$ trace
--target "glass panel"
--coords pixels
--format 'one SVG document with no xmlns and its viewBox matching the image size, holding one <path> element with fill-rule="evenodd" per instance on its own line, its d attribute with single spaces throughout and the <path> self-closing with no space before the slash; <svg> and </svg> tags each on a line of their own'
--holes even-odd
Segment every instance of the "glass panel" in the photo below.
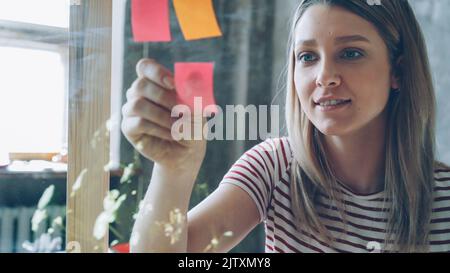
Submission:
<svg viewBox="0 0 450 273">
<path fill-rule="evenodd" d="M 59 153 L 65 142 L 63 131 L 64 120 L 65 77 L 63 60 L 61 54 L 54 52 L 20 48 L 0 47 L 0 74 L 9 76 L 0 81 L 0 129 L 3 133 L 1 147 L 4 152 L 15 153 Z"/>
<path fill-rule="evenodd" d="M 142 27 L 134 30 L 140 37 L 133 37 L 133 29 L 139 25 L 129 17 L 132 10 L 131 4 L 127 6 L 127 17 L 125 31 L 124 93 L 121 97 L 126 104 L 125 89 L 137 87 L 133 85 L 137 78 L 135 67 L 141 58 L 150 58 L 166 68 L 177 76 L 177 63 L 214 62 L 214 94 L 218 105 L 225 111 L 227 105 L 233 106 L 240 105 L 267 106 L 278 105 L 280 110 L 280 135 L 287 135 L 284 118 L 285 110 L 285 98 L 291 94 L 285 92 L 287 82 L 286 75 L 281 73 L 287 63 L 286 52 L 288 44 L 289 22 L 300 1 L 236 1 L 218 0 L 212 1 L 219 26 L 223 32 L 222 36 L 206 37 L 206 39 L 190 39 L 197 34 L 213 29 L 211 22 L 204 28 L 197 26 L 202 31 L 194 32 L 196 18 L 189 19 L 191 12 L 183 7 L 183 1 L 173 1 L 174 5 L 170 5 L 168 10 L 160 7 L 160 15 L 144 17 L 139 11 L 146 10 L 144 5 L 134 11 L 143 21 Z M 293 226 L 286 222 L 284 216 L 291 220 L 292 213 L 283 206 L 292 205 L 283 198 L 287 191 L 290 195 L 289 185 L 285 186 L 281 179 L 273 182 L 280 188 L 264 193 L 264 182 L 258 175 L 257 170 L 268 177 L 277 177 L 277 168 L 271 169 L 270 164 L 275 164 L 283 160 L 281 154 L 279 158 L 274 157 L 272 162 L 266 159 L 267 167 L 257 159 L 267 156 L 261 149 L 261 154 L 254 152 L 230 172 L 230 168 L 244 153 L 263 140 L 260 134 L 255 141 L 247 134 L 244 140 L 238 140 L 235 134 L 229 141 L 216 139 L 208 141 L 206 154 L 196 178 L 192 194 L 189 189 L 167 180 L 171 188 L 179 186 L 179 191 L 174 190 L 172 195 L 166 193 L 161 202 L 153 201 L 151 197 L 143 203 L 141 209 L 142 219 L 148 219 L 152 216 L 158 217 L 159 213 L 167 216 L 158 218 L 154 222 L 159 222 L 160 230 L 156 228 L 157 224 L 143 221 L 138 225 L 144 232 L 148 228 L 160 236 L 153 246 L 156 249 L 168 249 L 172 247 L 177 250 L 184 249 L 177 243 L 184 237 L 177 237 L 180 225 L 171 220 L 176 219 L 181 207 L 181 216 L 185 216 L 184 211 L 187 207 L 179 201 L 191 196 L 188 209 L 192 209 L 215 189 L 226 174 L 236 180 L 241 179 L 240 185 L 262 211 L 266 210 L 270 212 L 268 221 L 260 225 L 231 251 L 244 252 L 278 251 L 275 247 L 281 247 L 284 251 L 302 250 L 309 251 L 295 240 L 303 238 L 299 232 L 295 233 Z M 450 5 L 447 1 L 419 0 L 409 0 L 423 31 L 428 49 L 437 100 L 437 130 L 428 136 L 433 139 L 436 132 L 438 148 L 435 159 L 450 163 L 450 121 L 448 113 L 450 109 L 446 99 L 450 85 L 448 78 L 450 52 L 444 49 L 450 47 L 450 32 L 448 16 Z M 297 86 L 296 93 L 309 92 L 316 97 L 326 94 L 339 94 L 343 96 L 354 96 L 355 100 L 360 99 L 361 92 L 381 83 L 370 78 L 361 79 L 370 74 L 378 80 L 381 74 L 389 78 L 389 67 L 381 71 L 374 71 L 375 67 L 373 62 L 367 65 L 367 74 L 362 75 L 363 65 L 359 63 L 351 63 L 340 55 L 343 49 L 357 47 L 356 43 L 346 46 L 342 45 L 331 47 L 335 43 L 331 41 L 319 48 L 311 46 L 306 47 L 305 51 L 311 51 L 310 57 L 319 56 L 311 65 L 295 72 L 296 80 L 304 85 Z M 137 200 L 144 196 L 148 183 L 158 183 L 158 175 L 152 176 L 152 169 L 147 166 L 156 166 L 151 162 L 141 156 L 139 162 L 143 172 L 139 178 L 133 178 L 130 184 L 119 185 L 121 193 L 129 193 L 137 190 Z M 135 200 L 132 196 L 125 201 L 123 210 L 129 214 L 119 214 L 120 223 L 114 223 L 115 228 L 127 237 L 130 233 L 132 227 L 136 223 L 129 218 L 135 208 Z M 138 146 L 139 142 L 134 141 L 134 147 L 127 140 L 123 139 L 121 149 L 122 163 L 132 162 L 136 147 L 141 147 L 141 152 L 151 157 L 150 149 L 156 146 L 161 147 L 161 151 L 169 152 L 169 144 L 166 149 L 156 141 L 154 146 Z M 198 251 L 210 250 L 227 238 L 216 230 L 212 231 L 217 223 L 212 221 L 202 224 L 204 232 L 210 235 L 211 243 Z M 323 120 L 322 128 L 325 133 L 327 125 L 341 132 L 329 131 L 329 135 L 336 135 L 345 139 L 345 133 L 339 126 L 339 118 L 334 119 L 331 112 L 317 118 L 315 125 Z M 367 5 L 368 12 L 373 8 L 378 17 L 379 11 L 387 7 L 386 2 L 407 2 L 383 0 L 382 1 L 348 1 L 329 1 L 344 5 L 348 2 L 354 2 L 358 5 Z M 296 31 L 306 36 L 314 34 L 325 40 L 336 33 L 327 29 L 320 34 L 315 33 L 319 24 L 311 23 L 310 27 Z M 342 77 L 341 85 L 337 88 L 326 90 L 318 85 L 319 76 L 330 78 Z M 148 233 L 141 234 L 136 232 L 129 243 L 135 244 L 137 250 L 146 250 L 143 241 L 151 239 L 145 237 Z M 168 162 L 175 163 L 173 167 L 188 165 L 192 162 L 188 160 L 182 162 L 176 161 L 182 153 L 173 152 L 165 158 Z M 409 55 L 409 63 L 419 65 L 429 61 L 418 54 L 413 56 Z M 344 28 L 339 28 L 339 32 L 353 35 L 363 30 L 351 25 Z M 443 244 L 441 240 L 450 240 L 448 225 L 443 225 L 438 234 L 446 230 L 445 236 L 435 235 L 436 240 Z M 239 129 L 237 124 L 228 124 L 224 114 L 217 116 L 224 121 L 223 138 L 230 128 Z M 232 217 L 224 221 L 218 218 L 219 226 L 227 226 L 231 222 L 238 222 L 246 219 Z M 423 84 L 428 85 L 423 78 L 412 76 L 408 83 L 408 87 L 417 86 L 419 80 L 424 80 Z M 416 18 L 410 17 L 408 23 L 402 26 L 404 30 L 400 33 L 407 33 L 411 28 Z M 286 239 L 290 246 L 280 242 L 274 247 L 274 234 Z M 408 121 L 404 119 L 392 130 L 405 133 L 402 128 Z M 386 94 L 391 90 L 387 87 L 378 85 L 379 89 L 373 90 L 372 96 L 374 97 L 385 88 Z M 411 40 L 411 44 L 404 44 L 404 52 L 414 48 L 418 41 Z M 247 133 L 256 131 L 250 127 L 258 122 L 241 125 Z M 415 103 L 425 106 L 424 96 L 415 96 Z M 160 187 L 148 188 L 153 190 L 155 199 L 163 192 Z M 222 210 L 216 208 L 209 210 L 206 205 L 202 209 L 213 215 Z M 161 208 L 169 199 L 172 203 L 172 211 Z M 354 226 L 368 224 L 356 219 L 355 225 L 347 228 L 353 230 Z M 403 143 L 399 143 L 393 152 L 396 156 L 402 152 L 398 149 Z M 362 115 L 367 114 L 369 110 L 367 105 L 361 107 Z M 344 118 L 344 127 L 352 122 L 352 117 Z M 179 92 L 185 82 L 178 82 L 175 90 Z M 153 29 L 146 19 L 152 20 L 153 26 L 158 25 L 160 29 Z M 324 15 L 320 18 L 326 24 L 330 19 Z M 450 246 L 447 242 L 444 247 L 436 249 L 450 250 Z M 175 180 L 183 174 L 180 170 L 172 179 Z M 169 15 L 170 35 L 167 29 L 167 15 Z M 359 166 L 351 166 L 355 173 L 360 170 Z M 360 150 L 364 152 L 370 147 L 363 145 Z M 366 251 L 366 242 L 362 242 L 362 251 Z M 367 230 L 377 223 L 369 222 Z M 321 73 L 327 68 L 331 75 Z M 199 17 L 206 16 L 204 12 L 198 12 Z M 448 200 L 448 190 L 442 200 Z M 410 95 L 407 90 L 399 90 L 407 93 L 405 100 Z M 148 14 L 154 13 L 154 9 L 148 9 Z M 306 103 L 311 103 L 312 95 L 302 106 Z M 128 237 L 119 241 L 128 243 Z M 336 25 L 341 27 L 340 20 L 336 20 Z M 445 203 L 443 210 L 448 210 L 448 204 Z M 362 157 L 374 155 L 366 152 Z M 163 81 L 158 86 L 167 87 Z M 447 187 L 450 174 L 445 179 Z M 417 150 L 423 149 L 423 145 L 418 145 Z M 396 172 L 402 166 L 395 165 Z M 301 63 L 297 60 L 296 67 L 300 67 Z M 259 188 L 251 187 L 258 182 Z M 398 25 L 401 20 L 391 22 Z M 406 102 L 400 100 L 399 107 Z M 274 194 L 278 194 L 278 199 L 274 200 Z M 199 237 L 205 238 L 206 234 L 202 233 Z M 186 192 L 181 198 L 179 192 Z M 352 242 L 360 240 L 349 238 Z M 405 115 L 414 115 L 412 111 Z M 314 146 L 308 141 L 307 146 Z M 143 76 L 151 78 L 151 74 Z M 333 64 L 326 68 L 327 63 Z M 307 77 L 308 82 L 302 82 Z M 248 121 L 247 117 L 240 119 Z M 313 141 L 319 141 L 316 136 Z M 236 208 L 236 215 L 240 208 Z M 187 181 L 178 181 L 183 184 Z M 322 250 L 320 243 L 316 242 Z M 151 190 L 147 193 L 151 196 Z M 355 251 L 359 249 L 349 248 Z M 152 79 L 157 82 L 157 78 Z"/>
<path fill-rule="evenodd" d="M 69 0 L 19 1 L 0 1 L 0 90 L 0 130 L 1 134 L 0 155 L 0 252 L 61 252 L 65 246 L 66 182 L 67 168 L 67 128 L 68 42 Z"/>
<path fill-rule="evenodd" d="M 5 20 L 22 22 L 35 24 L 52 26 L 65 28 L 69 28 L 69 10 L 68 8 L 70 0 L 16 0 L 12 1 L 0 1 L 0 20 Z"/>
<path fill-rule="evenodd" d="M 181 241 L 185 214 L 208 197 L 226 178 L 242 189 L 240 198 L 251 201 L 267 219 L 252 229 L 250 233 L 226 247 L 229 252 L 308 251 L 298 240 L 304 239 L 303 233 L 295 231 L 293 210 L 291 202 L 289 163 L 284 166 L 284 179 L 278 178 L 286 155 L 291 161 L 293 154 L 270 154 L 271 149 L 254 150 L 236 164 L 239 159 L 268 136 L 274 139 L 287 135 L 284 117 L 287 79 L 285 73 L 289 29 L 288 24 L 299 1 L 252 0 L 248 1 L 212 0 L 213 12 L 205 5 L 197 15 L 179 1 L 167 1 L 172 4 L 158 14 L 141 18 L 169 19 L 170 42 L 166 28 L 159 33 L 161 41 L 137 41 L 133 33 L 132 1 L 113 1 L 111 90 L 95 83 L 109 80 L 109 51 L 103 52 L 111 29 L 97 1 L 72 1 L 70 46 L 63 36 L 69 33 L 69 0 L 17 0 L 0 2 L 0 27 L 11 27 L 0 33 L 0 131 L 2 135 L 0 146 L 0 252 L 64 252 L 67 232 L 67 215 L 75 212 L 66 210 L 66 202 L 73 205 L 79 215 L 87 215 L 95 225 L 87 228 L 82 220 L 74 218 L 72 223 L 78 227 L 85 225 L 83 235 L 68 248 L 77 252 L 86 244 L 94 247 L 84 251 L 99 251 L 104 238 L 111 252 L 128 252 L 131 246 L 143 252 L 142 242 L 149 239 L 144 232 L 131 233 L 140 216 L 140 230 L 155 232 L 160 243 L 155 248 L 168 249 Z M 155 142 L 168 162 L 175 162 L 165 174 L 176 181 L 166 188 L 173 191 L 160 202 L 152 202 L 158 198 L 143 200 L 152 183 L 158 183 L 155 164 L 143 150 L 154 146 L 129 140 L 120 129 L 121 107 L 130 101 L 127 92 L 137 80 L 136 65 L 142 58 L 151 58 L 174 74 L 181 63 L 213 63 L 214 95 L 217 105 L 223 112 L 215 117 L 223 121 L 223 132 L 207 142 L 206 152 L 200 166 L 190 165 L 195 158 L 180 160 L 182 149 L 170 150 L 177 142 Z M 409 0 L 426 39 L 437 101 L 436 143 L 437 147 L 436 159 L 450 164 L 450 107 L 446 100 L 450 84 L 447 76 L 450 62 L 450 51 L 442 50 L 450 47 L 450 2 L 431 0 Z M 326 91 L 319 84 L 323 77 L 339 76 L 343 79 L 341 87 L 327 92 L 343 92 L 359 100 L 361 91 L 380 83 L 369 79 L 384 75 L 389 78 L 388 69 L 374 72 L 373 65 L 357 67 L 357 63 L 344 61 L 333 50 L 334 73 L 323 76 L 323 67 L 311 65 L 296 73 L 298 83 L 307 77 L 310 82 L 294 93 L 298 95 L 308 91 L 319 95 Z M 442 251 L 450 251 L 449 214 L 450 173 L 440 169 L 442 186 L 437 186 L 440 202 L 438 221 L 433 221 L 435 245 Z M 234 230 L 214 230 L 218 226 L 244 222 L 248 217 L 233 218 L 242 211 L 240 205 L 225 219 L 214 219 L 202 225 L 202 235 L 209 234 L 200 252 L 214 251 L 236 235 Z M 201 72 L 176 81 L 175 90 L 180 97 L 183 86 L 205 89 L 198 77 L 212 72 L 204 67 Z M 372 232 L 382 221 L 365 221 L 374 218 L 371 211 L 359 218 L 351 214 L 349 228 L 365 226 Z M 373 242 L 359 241 L 366 236 L 364 232 L 348 239 L 351 250 L 370 251 L 366 246 L 379 247 Z M 238 116 L 234 107 L 234 119 L 227 120 L 227 106 L 254 106 L 258 117 L 265 116 L 262 122 L 245 109 L 243 116 Z M 208 28 L 197 32 L 193 16 L 208 14 L 216 18 L 220 33 L 208 18 Z M 169 201 L 174 203 L 161 217 L 147 224 L 144 220 Z M 67 196 L 67 165 L 86 168 L 72 173 L 71 187 Z M 335 126 L 334 117 L 323 114 L 314 125 L 323 118 L 326 125 Z M 325 251 L 342 250 L 346 247 L 328 248 L 320 241 L 313 245 Z M 159 101 L 142 110 L 163 109 L 165 101 Z M 68 126 L 72 129 L 72 150 L 67 154 Z M 338 132 L 321 133 L 331 137 L 345 137 L 345 129 Z M 215 215 L 222 210 L 222 202 L 208 213 Z M 139 33 L 144 37 L 151 26 L 144 24 Z M 286 239 L 291 245 L 279 241 L 274 246 L 275 235 Z M 360 82 L 360 71 L 365 71 L 369 80 Z M 111 101 L 99 101 L 107 92 L 111 92 Z M 111 160 L 99 169 L 99 159 L 102 163 L 109 153 Z M 410 59 L 418 65 L 426 63 L 426 59 Z M 368 0 L 366 4 L 376 7 L 380 1 Z M 77 160 L 84 153 L 92 155 L 81 162 Z M 191 179 L 192 188 L 179 186 Z M 152 86 L 160 89 L 168 83 L 160 82 Z M 329 48 L 311 50 L 320 55 Z M 410 87 L 418 83 L 419 78 L 410 79 Z M 368 107 L 361 107 L 360 115 L 367 114 Z M 144 137 L 153 134 L 148 130 L 139 133 Z M 110 175 L 109 179 L 92 184 L 105 177 L 105 172 Z M 68 114 L 77 122 L 68 124 Z M 189 177 L 187 171 L 195 171 L 195 178 Z M 343 32 L 362 30 L 348 27 Z M 315 33 L 313 27 L 301 33 Z M 102 140 L 110 137 L 110 147 Z M 358 151 L 371 148 L 364 144 Z M 203 39 L 192 39 L 207 33 Z M 197 155 L 203 150 L 197 149 L 192 154 Z M 347 118 L 344 125 L 355 120 Z M 417 105 L 424 102 L 416 97 Z M 373 154 L 362 154 L 362 159 Z M 326 32 L 321 38 L 330 38 Z M 353 165 L 354 170 L 364 169 Z M 369 202 L 364 196 L 361 202 Z M 89 133 L 77 135 L 80 131 Z"/>
</svg>

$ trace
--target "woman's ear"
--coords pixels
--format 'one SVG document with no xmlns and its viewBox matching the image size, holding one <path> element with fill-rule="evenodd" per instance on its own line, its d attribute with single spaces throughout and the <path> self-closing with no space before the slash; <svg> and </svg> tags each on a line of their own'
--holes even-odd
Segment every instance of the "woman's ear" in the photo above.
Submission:
<svg viewBox="0 0 450 273">
<path fill-rule="evenodd" d="M 398 58 L 394 65 L 392 69 L 391 76 L 391 89 L 394 90 L 399 90 L 400 88 L 400 74 L 402 65 L 402 61 L 403 57 L 402 56 Z"/>
<path fill-rule="evenodd" d="M 391 76 L 391 89 L 394 90 L 398 90 L 399 88 L 399 80 L 397 76 L 393 74 Z"/>
</svg>

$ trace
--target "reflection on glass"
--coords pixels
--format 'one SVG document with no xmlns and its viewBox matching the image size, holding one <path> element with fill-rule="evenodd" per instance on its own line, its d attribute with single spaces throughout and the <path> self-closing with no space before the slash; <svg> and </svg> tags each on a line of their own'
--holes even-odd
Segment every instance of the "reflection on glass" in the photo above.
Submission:
<svg viewBox="0 0 450 273">
<path fill-rule="evenodd" d="M 66 28 L 69 28 L 69 0 L 16 0 L 12 1 L 0 1 L 0 20 L 5 20 L 44 25 Z"/>
<path fill-rule="evenodd" d="M 9 152 L 33 153 L 46 152 L 59 152 L 63 144 L 64 92 L 64 69 L 60 54 L 54 52 L 30 49 L 6 47 L 0 47 L 0 74 L 9 76 L 1 78 L 0 85 L 0 127 L 3 132 L 1 145 Z"/>
<path fill-rule="evenodd" d="M 0 133 L 0 252 L 54 252 L 63 250 L 65 241 L 65 221 L 67 154 L 67 118 L 68 54 L 69 0 L 17 0 L 0 2 Z"/>
</svg>

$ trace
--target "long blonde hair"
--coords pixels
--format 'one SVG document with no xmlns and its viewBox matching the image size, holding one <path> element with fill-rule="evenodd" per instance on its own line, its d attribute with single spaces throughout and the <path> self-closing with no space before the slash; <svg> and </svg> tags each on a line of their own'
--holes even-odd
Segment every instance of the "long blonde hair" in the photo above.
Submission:
<svg viewBox="0 0 450 273">
<path fill-rule="evenodd" d="M 323 4 L 341 7 L 365 19 L 374 25 L 387 46 L 392 70 L 399 79 L 400 92 L 392 92 L 387 106 L 388 116 L 386 138 L 385 183 L 384 187 L 387 198 L 390 202 L 390 209 L 386 242 L 393 241 L 394 251 L 410 252 L 427 250 L 429 223 L 431 217 L 434 171 L 437 164 L 435 160 L 435 97 L 423 35 L 411 7 L 407 0 L 383 0 L 380 6 L 371 6 L 364 0 L 303 0 L 298 6 L 293 19 L 288 50 L 286 109 L 287 130 L 294 157 L 291 167 L 291 188 L 293 212 L 296 218 L 297 228 L 304 227 L 321 235 L 332 243 L 333 238 L 321 222 L 316 207 L 317 199 L 320 191 L 328 195 L 338 206 L 341 215 L 344 220 L 342 194 L 338 189 L 337 183 L 323 146 L 323 134 L 317 130 L 302 110 L 293 80 L 295 62 L 293 44 L 294 31 L 300 18 L 309 7 L 316 4 Z"/>
</svg>

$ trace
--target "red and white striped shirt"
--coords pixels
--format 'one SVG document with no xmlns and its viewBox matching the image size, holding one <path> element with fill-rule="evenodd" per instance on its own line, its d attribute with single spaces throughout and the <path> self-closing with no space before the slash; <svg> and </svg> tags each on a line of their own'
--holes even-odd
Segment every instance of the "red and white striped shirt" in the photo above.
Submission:
<svg viewBox="0 0 450 273">
<path fill-rule="evenodd" d="M 243 189 L 254 200 L 260 215 L 260 222 L 264 221 L 266 234 L 265 245 L 265 252 L 372 252 L 374 248 L 381 247 L 382 252 L 385 239 L 388 211 L 382 208 L 385 193 L 383 192 L 367 195 L 356 194 L 343 185 L 339 185 L 343 191 L 343 195 L 345 206 L 344 211 L 347 223 L 345 227 L 341 217 L 326 195 L 322 195 L 319 199 L 319 215 L 325 226 L 337 240 L 331 247 L 322 239 L 303 230 L 299 231 L 295 229 L 293 213 L 291 209 L 290 174 L 290 165 L 292 156 L 288 138 L 279 138 L 269 139 L 257 145 L 245 153 L 232 167 L 220 183 L 230 183 Z M 429 252 L 450 252 L 450 170 L 435 170 L 434 200 L 431 221 L 429 241 Z"/>
</svg>

